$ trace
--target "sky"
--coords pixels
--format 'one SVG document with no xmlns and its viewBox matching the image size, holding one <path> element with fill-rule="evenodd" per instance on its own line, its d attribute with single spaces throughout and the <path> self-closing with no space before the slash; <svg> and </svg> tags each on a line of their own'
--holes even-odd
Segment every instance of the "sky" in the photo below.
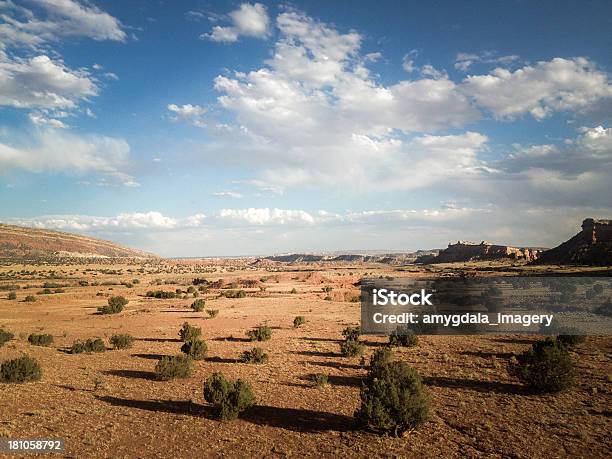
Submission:
<svg viewBox="0 0 612 459">
<path fill-rule="evenodd" d="M 328 1 L 247 3 L 195 0 L 166 1 L 158 0 L 0 0 L 0 222 L 88 234 L 166 256 L 220 256 L 351 250 L 410 250 L 440 248 L 457 239 L 551 248 L 576 233 L 584 217 L 612 218 L 612 3 L 608 1 L 479 1 L 464 2 Z"/>
</svg>

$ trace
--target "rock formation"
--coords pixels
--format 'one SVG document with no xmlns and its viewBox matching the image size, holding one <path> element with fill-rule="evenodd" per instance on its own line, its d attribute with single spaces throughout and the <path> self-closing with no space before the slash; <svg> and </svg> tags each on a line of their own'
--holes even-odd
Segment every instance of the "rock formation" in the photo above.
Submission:
<svg viewBox="0 0 612 459">
<path fill-rule="evenodd" d="M 537 259 L 541 251 L 540 249 L 521 247 L 513 247 L 502 245 L 495 245 L 485 241 L 477 243 L 466 241 L 458 241 L 456 244 L 450 243 L 447 249 L 443 250 L 435 257 L 425 257 L 417 259 L 417 263 L 445 263 L 475 261 L 490 260 L 499 260 L 503 259 L 533 261 Z"/>
<path fill-rule="evenodd" d="M 539 264 L 568 264 L 606 266 L 612 266 L 612 220 L 607 220 L 588 218 L 582 222 L 582 231 L 567 241 L 552 249 L 543 252 L 537 262 Z"/>
</svg>

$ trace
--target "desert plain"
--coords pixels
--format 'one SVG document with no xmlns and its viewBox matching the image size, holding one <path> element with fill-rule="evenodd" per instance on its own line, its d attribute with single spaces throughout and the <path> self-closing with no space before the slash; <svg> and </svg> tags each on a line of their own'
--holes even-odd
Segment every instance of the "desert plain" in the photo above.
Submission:
<svg viewBox="0 0 612 459">
<path fill-rule="evenodd" d="M 388 342 L 387 337 L 363 335 L 367 350 L 364 359 L 344 357 L 339 351 L 343 328 L 360 325 L 359 279 L 380 276 L 501 275 L 515 275 L 531 270 L 567 272 L 577 268 L 530 267 L 491 262 L 402 267 L 361 263 L 259 263 L 249 259 L 218 260 L 79 261 L 35 264 L 5 263 L 0 267 L 0 285 L 17 285 L 17 300 L 7 300 L 7 291 L 0 292 L 0 326 L 16 336 L 0 348 L 0 362 L 26 354 L 39 360 L 44 374 L 40 381 L 22 384 L 0 384 L 0 436 L 15 438 L 52 438 L 65 440 L 65 450 L 58 455 L 69 458 L 238 457 L 609 457 L 611 441 L 612 338 L 592 337 L 571 350 L 579 373 L 574 387 L 554 395 L 532 395 L 506 370 L 511 357 L 526 350 L 537 337 L 514 335 L 457 336 L 420 336 L 418 346 L 396 349 L 396 357 L 417 369 L 426 385 L 432 407 L 427 424 L 398 438 L 356 429 L 353 414 L 360 404 L 360 388 L 371 352 Z M 232 379 L 243 378 L 252 384 L 258 402 L 234 421 L 219 421 L 202 396 L 204 379 L 217 370 Z M 160 357 L 180 354 L 179 330 L 184 321 L 201 328 L 208 347 L 207 359 L 195 361 L 195 373 L 186 379 L 156 380 L 153 370 Z M 248 340 L 244 332 L 264 323 L 272 329 L 272 339 L 257 344 L 270 355 L 267 364 L 239 363 L 240 354 L 256 345 Z M 208 308 L 220 311 L 216 317 L 192 310 L 194 279 L 224 282 L 199 293 Z M 108 349 L 101 353 L 70 354 L 69 350 L 74 341 L 102 337 Z M 130 301 L 120 314 L 102 315 L 96 310 L 117 294 Z M 131 349 L 113 350 L 108 338 L 117 333 L 127 333 L 137 338 Z M 50 347 L 32 346 L 26 338 L 32 333 L 50 333 L 55 339 Z M 178 298 L 162 299 L 146 297 L 148 290 L 182 291 Z M 313 374 L 326 374 L 330 383 L 316 388 L 310 380 Z M 225 291 L 245 291 L 244 298 L 227 298 Z M 304 316 L 307 323 L 297 328 L 292 325 L 295 316 Z M 26 295 L 35 295 L 36 302 L 24 302 Z M 46 282 L 52 293 L 42 294 Z"/>
</svg>

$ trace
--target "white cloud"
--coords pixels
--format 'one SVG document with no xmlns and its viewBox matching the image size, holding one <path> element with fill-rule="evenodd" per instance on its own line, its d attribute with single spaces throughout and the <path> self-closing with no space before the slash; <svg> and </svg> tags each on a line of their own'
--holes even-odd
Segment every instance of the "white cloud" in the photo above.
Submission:
<svg viewBox="0 0 612 459">
<path fill-rule="evenodd" d="M 206 111 L 206 109 L 198 105 L 186 104 L 184 105 L 168 104 L 167 108 L 173 115 L 169 116 L 172 121 L 183 121 L 188 122 L 198 127 L 205 127 L 205 122 L 202 117 Z"/>
<path fill-rule="evenodd" d="M 540 120 L 558 111 L 583 110 L 602 99 L 612 98 L 612 87 L 605 72 L 597 69 L 594 63 L 585 58 L 580 57 L 571 59 L 555 58 L 550 61 L 541 61 L 533 66 L 526 66 L 513 72 L 502 68 L 497 68 L 487 75 L 468 76 L 462 84 L 463 91 L 474 99 L 477 104 L 487 109 L 497 118 L 512 119 L 527 113 Z"/>
<path fill-rule="evenodd" d="M 70 127 L 64 123 L 60 120 L 52 118 L 47 117 L 42 113 L 37 112 L 33 112 L 28 115 L 32 123 L 36 125 L 44 125 L 49 126 L 55 128 L 65 129 Z"/>
<path fill-rule="evenodd" d="M 222 220 L 229 220 L 237 223 L 242 222 L 257 225 L 302 223 L 311 224 L 315 223 L 315 219 L 309 213 L 302 210 L 294 210 L 262 208 L 249 208 L 247 209 L 223 209 L 218 213 L 218 218 Z"/>
<path fill-rule="evenodd" d="M 28 60 L 0 58 L 0 105 L 24 108 L 74 109 L 79 101 L 98 94 L 98 87 L 86 72 L 69 70 L 61 61 L 54 61 L 46 55 L 39 55 Z"/>
<path fill-rule="evenodd" d="M 411 73 L 416 70 L 416 66 L 415 65 L 414 60 L 418 55 L 418 51 L 416 50 L 411 50 L 409 53 L 405 54 L 403 58 L 402 65 L 403 68 L 406 72 Z"/>
<path fill-rule="evenodd" d="M 16 146 L 0 142 L 0 170 L 5 171 L 13 169 L 19 169 L 34 173 L 56 173 L 65 172 L 77 174 L 98 173 L 110 178 L 126 186 L 139 186 L 133 177 L 122 170 L 127 166 L 130 149 L 128 144 L 124 139 L 101 136 L 82 136 L 52 129 L 43 129 L 32 133 L 28 144 Z"/>
<path fill-rule="evenodd" d="M 33 11 L 21 6 L 17 6 L 11 2 L 0 2 L 0 10 L 6 11 L 2 17 L 4 21 L 0 26 L 0 40 L 4 45 L 38 47 L 48 42 L 56 41 L 63 37 L 86 37 L 96 40 L 107 40 L 124 41 L 127 36 L 121 24 L 117 19 L 93 5 L 70 0 L 32 0 L 33 3 L 46 13 L 46 17 L 40 18 Z"/>
<path fill-rule="evenodd" d="M 454 66 L 457 69 L 463 71 L 468 71 L 471 66 L 477 63 L 509 65 L 516 62 L 521 58 L 517 55 L 511 55 L 499 56 L 495 53 L 490 51 L 484 51 L 477 53 L 457 53 L 456 60 Z"/>
<path fill-rule="evenodd" d="M 223 198 L 242 198 L 243 196 L 242 194 L 237 192 L 231 191 L 219 191 L 221 192 L 216 192 L 212 193 L 213 196 Z"/>
<path fill-rule="evenodd" d="M 269 18 L 265 6 L 259 3 L 252 4 L 246 3 L 242 3 L 238 9 L 233 11 L 228 14 L 231 25 L 227 26 L 215 26 L 209 34 L 203 34 L 201 38 L 207 38 L 213 41 L 230 43 L 238 40 L 240 36 L 263 38 L 269 34 Z"/>
</svg>

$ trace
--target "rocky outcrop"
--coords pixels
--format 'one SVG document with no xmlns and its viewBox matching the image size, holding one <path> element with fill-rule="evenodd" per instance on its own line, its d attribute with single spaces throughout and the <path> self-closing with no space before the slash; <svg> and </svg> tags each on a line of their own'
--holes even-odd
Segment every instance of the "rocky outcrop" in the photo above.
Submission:
<svg viewBox="0 0 612 459">
<path fill-rule="evenodd" d="M 394 265 L 400 265 L 413 263 L 420 256 L 431 255 L 435 256 L 440 250 L 435 249 L 433 250 L 420 250 L 416 252 L 371 255 L 350 253 L 344 254 L 289 254 L 266 257 L 266 260 L 289 263 L 318 263 L 322 262 L 339 263 L 378 263 Z"/>
<path fill-rule="evenodd" d="M 49 259 L 72 258 L 155 258 L 155 255 L 124 247 L 114 243 L 93 238 L 69 233 L 40 229 L 29 228 L 11 225 L 0 224 L 0 259 Z"/>
<path fill-rule="evenodd" d="M 456 244 L 450 243 L 447 249 L 443 250 L 435 257 L 422 257 L 417 260 L 418 263 L 445 263 L 475 261 L 490 260 L 503 260 L 501 259 L 533 261 L 537 259 L 541 251 L 540 249 L 529 248 L 525 247 L 514 247 L 502 245 L 495 245 L 485 241 L 478 243 L 463 241 L 458 241 Z"/>
<path fill-rule="evenodd" d="M 572 238 L 558 246 L 542 253 L 540 258 L 537 260 L 536 264 L 570 264 L 596 266 L 612 266 L 612 220 L 608 220 L 588 218 L 582 222 L 582 230 Z"/>
</svg>

